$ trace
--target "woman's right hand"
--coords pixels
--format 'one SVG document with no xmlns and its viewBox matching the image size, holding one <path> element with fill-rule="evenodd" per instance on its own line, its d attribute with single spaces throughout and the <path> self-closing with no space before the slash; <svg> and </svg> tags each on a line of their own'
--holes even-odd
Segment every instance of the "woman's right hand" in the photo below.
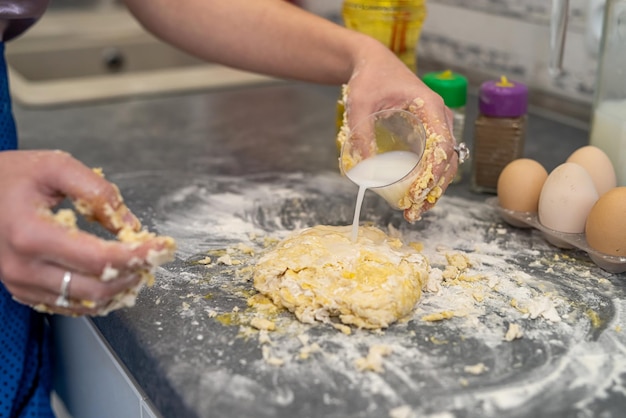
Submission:
<svg viewBox="0 0 626 418">
<path fill-rule="evenodd" d="M 416 114 L 422 122 L 426 132 L 426 146 L 420 172 L 415 182 L 399 205 L 404 211 L 404 216 L 407 221 L 414 222 L 420 219 L 423 213 L 433 207 L 453 179 L 457 171 L 459 161 L 456 149 L 458 144 L 452 134 L 453 114 L 445 105 L 442 98 L 428 87 L 403 63 L 387 48 L 377 41 L 361 34 L 362 50 L 350 80 L 344 88 L 344 102 L 346 113 L 339 142 L 343 143 L 349 136 L 350 131 L 370 114 L 386 109 L 401 109 Z M 371 154 L 376 146 L 371 136 L 366 138 L 360 137 L 357 146 L 363 155 Z"/>
<path fill-rule="evenodd" d="M 115 235 L 122 230 L 139 231 L 142 225 L 126 206 L 116 186 L 65 152 L 55 151 L 2 151 L 0 155 L 0 280 L 17 301 L 49 312 L 70 315 L 92 315 L 108 305 L 115 296 L 136 286 L 150 268 L 154 267 L 155 256 L 159 263 L 173 259 L 174 245 L 172 238 L 144 234 L 143 242 L 129 243 L 102 239 L 72 226 L 51 211 L 67 197 L 73 201 L 79 212 L 98 222 Z M 69 306 L 57 305 L 64 276 L 71 275 L 68 292 Z"/>
</svg>

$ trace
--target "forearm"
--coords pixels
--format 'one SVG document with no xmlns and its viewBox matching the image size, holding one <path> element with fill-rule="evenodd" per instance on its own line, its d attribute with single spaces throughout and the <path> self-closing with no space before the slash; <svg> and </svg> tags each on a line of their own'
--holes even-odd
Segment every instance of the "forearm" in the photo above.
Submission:
<svg viewBox="0 0 626 418">
<path fill-rule="evenodd" d="M 273 0 L 125 0 L 129 9 L 146 28 L 164 40 L 201 58 L 234 67 L 281 77 L 328 84 L 339 84 L 347 82 L 365 53 L 366 48 L 377 48 L 370 39 L 298 8 L 286 2 Z"/>
</svg>

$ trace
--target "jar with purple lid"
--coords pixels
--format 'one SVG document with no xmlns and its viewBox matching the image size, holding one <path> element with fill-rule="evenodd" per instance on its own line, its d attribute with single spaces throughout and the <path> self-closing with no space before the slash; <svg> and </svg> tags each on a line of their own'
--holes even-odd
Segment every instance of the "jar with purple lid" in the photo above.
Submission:
<svg viewBox="0 0 626 418">
<path fill-rule="evenodd" d="M 481 86 L 479 92 L 479 114 L 474 125 L 474 143 L 472 157 L 472 189 L 477 192 L 496 193 L 498 177 L 508 163 L 523 156 L 523 151 L 526 132 L 528 99 L 528 89 L 526 85 L 509 80 L 503 75 L 499 80 L 492 80 L 484 82 Z"/>
</svg>

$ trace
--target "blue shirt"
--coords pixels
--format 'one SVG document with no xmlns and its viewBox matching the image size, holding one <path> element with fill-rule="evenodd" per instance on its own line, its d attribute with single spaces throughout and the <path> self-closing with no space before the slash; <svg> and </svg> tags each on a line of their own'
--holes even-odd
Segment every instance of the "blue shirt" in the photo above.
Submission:
<svg viewBox="0 0 626 418">
<path fill-rule="evenodd" d="M 50 351 L 51 345 L 50 332 L 45 316 L 15 301 L 1 282 L 0 285 L 0 417 L 15 418 L 53 418 L 50 402 L 51 382 L 52 379 Z M 36 22 L 46 9 L 49 0 L 0 0 L 0 150 L 17 147 L 17 137 L 12 115 L 4 55 L 4 43 L 20 35 Z"/>
</svg>

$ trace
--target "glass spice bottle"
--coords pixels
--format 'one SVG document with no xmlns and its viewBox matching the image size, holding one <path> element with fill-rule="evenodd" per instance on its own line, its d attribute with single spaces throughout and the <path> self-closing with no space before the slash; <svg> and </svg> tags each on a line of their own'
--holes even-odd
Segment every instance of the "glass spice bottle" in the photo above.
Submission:
<svg viewBox="0 0 626 418">
<path fill-rule="evenodd" d="M 472 171 L 471 186 L 474 191 L 484 193 L 496 193 L 498 177 L 508 163 L 523 156 L 523 152 L 527 126 L 528 88 L 522 83 L 511 81 L 503 76 L 498 80 L 489 80 L 482 84 L 479 91 L 479 114 L 474 124 L 474 141 L 472 157 Z"/>
</svg>

